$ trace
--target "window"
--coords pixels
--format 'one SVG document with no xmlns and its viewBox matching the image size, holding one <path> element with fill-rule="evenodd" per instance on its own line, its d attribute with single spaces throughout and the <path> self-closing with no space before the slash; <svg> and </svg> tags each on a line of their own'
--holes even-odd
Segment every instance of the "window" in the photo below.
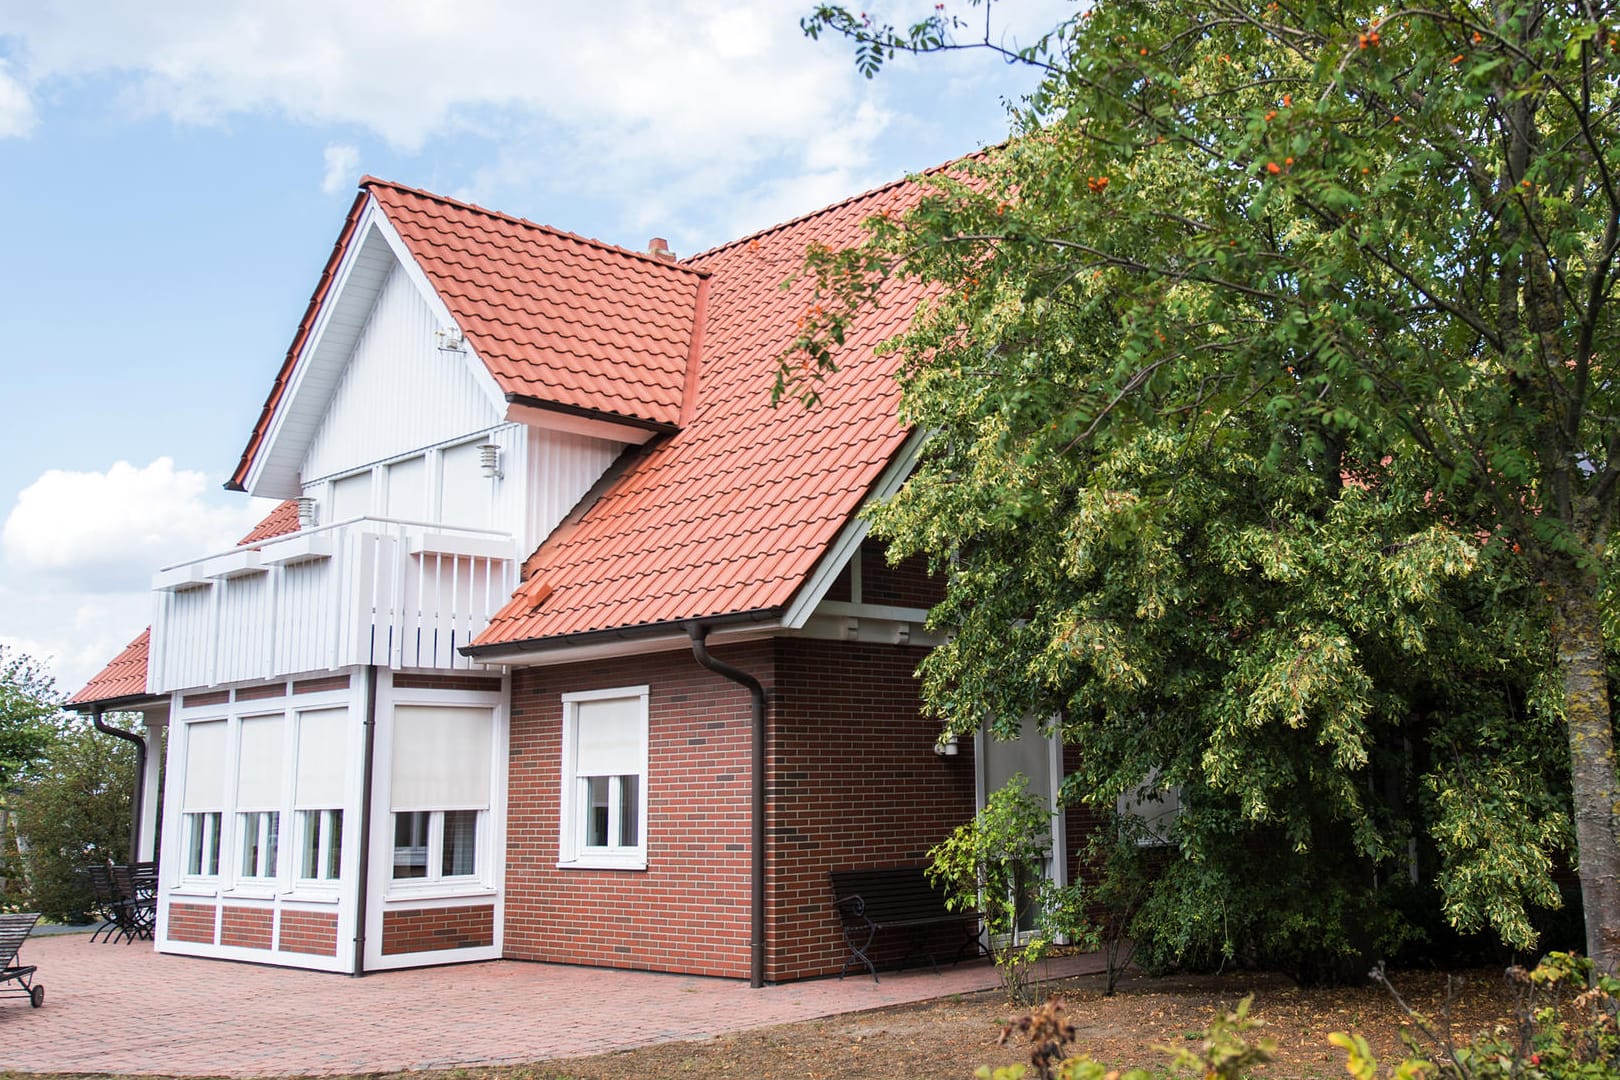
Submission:
<svg viewBox="0 0 1620 1080">
<path fill-rule="evenodd" d="M 346 707 L 305 710 L 298 714 L 297 753 L 294 793 L 298 832 L 297 877 L 304 881 L 335 881 L 341 878 L 344 799 L 351 735 Z"/>
<path fill-rule="evenodd" d="M 298 810 L 300 842 L 299 879 L 334 881 L 341 877 L 341 850 L 343 811 L 339 809 Z"/>
<path fill-rule="evenodd" d="M 184 863 L 188 877 L 217 877 L 220 867 L 220 840 L 226 771 L 226 720 L 221 719 L 185 724 L 185 775 L 182 801 L 185 844 Z"/>
<path fill-rule="evenodd" d="M 241 878 L 269 879 L 276 876 L 279 837 L 280 811 L 254 811 L 239 814 L 241 841 L 241 860 L 239 869 Z"/>
<path fill-rule="evenodd" d="M 189 813 L 184 814 L 186 837 L 186 876 L 217 876 L 219 871 L 219 837 L 222 814 L 217 812 Z"/>
<path fill-rule="evenodd" d="M 394 813 L 394 848 L 392 877 L 396 880 L 421 879 L 433 880 L 475 877 L 478 871 L 479 811 L 458 810 L 454 811 L 409 811 Z"/>
<path fill-rule="evenodd" d="M 564 866 L 643 869 L 646 865 L 648 687 L 564 694 L 561 829 L 558 861 Z"/>
<path fill-rule="evenodd" d="M 391 798 L 394 838 L 392 878 L 396 881 L 466 881 L 480 878 L 486 871 L 487 859 L 482 853 L 491 788 L 493 713 L 489 707 L 398 705 L 394 710 Z"/>
<path fill-rule="evenodd" d="M 1117 806 L 1122 828 L 1141 846 L 1163 846 L 1174 843 L 1172 832 L 1180 811 L 1180 786 L 1162 784 L 1159 769 L 1153 769 L 1137 788 L 1126 792 L 1119 797 Z"/>
<path fill-rule="evenodd" d="M 284 793 L 286 746 L 286 720 L 281 714 L 242 718 L 239 727 L 239 763 L 236 801 L 239 851 L 238 876 L 243 879 L 275 879 L 278 875 L 279 834 Z"/>
</svg>

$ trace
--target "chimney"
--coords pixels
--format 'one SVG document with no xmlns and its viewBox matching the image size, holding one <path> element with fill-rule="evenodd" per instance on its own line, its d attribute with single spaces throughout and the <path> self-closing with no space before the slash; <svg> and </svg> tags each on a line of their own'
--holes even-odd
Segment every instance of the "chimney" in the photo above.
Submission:
<svg viewBox="0 0 1620 1080">
<path fill-rule="evenodd" d="M 659 260 L 673 263 L 676 259 L 675 253 L 671 251 L 665 238 L 659 237 L 653 237 L 648 244 L 648 253 Z"/>
</svg>

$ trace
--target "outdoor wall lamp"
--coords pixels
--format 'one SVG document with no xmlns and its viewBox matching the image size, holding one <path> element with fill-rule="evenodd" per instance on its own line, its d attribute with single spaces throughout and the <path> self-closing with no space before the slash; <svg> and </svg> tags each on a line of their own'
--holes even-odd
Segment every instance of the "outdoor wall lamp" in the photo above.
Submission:
<svg viewBox="0 0 1620 1080">
<path fill-rule="evenodd" d="M 299 529 L 308 529 L 314 527 L 317 523 L 317 500 L 309 495 L 295 499 Z"/>
<path fill-rule="evenodd" d="M 960 752 L 958 736 L 953 734 L 949 735 L 942 734 L 935 744 L 934 749 L 935 754 L 939 756 L 957 756 Z"/>
<path fill-rule="evenodd" d="M 480 468 L 484 477 L 492 479 L 501 479 L 504 475 L 500 465 L 501 448 L 498 444 L 486 443 L 478 446 Z"/>
</svg>

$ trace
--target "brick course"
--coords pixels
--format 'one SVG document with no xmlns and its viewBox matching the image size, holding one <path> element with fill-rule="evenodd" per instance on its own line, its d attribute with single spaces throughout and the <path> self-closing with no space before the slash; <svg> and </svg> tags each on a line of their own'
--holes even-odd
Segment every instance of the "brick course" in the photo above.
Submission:
<svg viewBox="0 0 1620 1080">
<path fill-rule="evenodd" d="M 338 918 L 335 912 L 293 910 L 282 909 L 280 916 L 280 927 L 278 945 L 279 951 L 328 956 L 335 956 L 337 952 L 337 940 Z"/>
<path fill-rule="evenodd" d="M 350 675 L 339 675 L 315 678 L 293 683 L 293 694 L 304 694 L 347 689 L 350 684 Z"/>
<path fill-rule="evenodd" d="M 491 692 L 498 693 L 502 688 L 502 680 L 498 677 L 461 676 L 443 674 L 421 674 L 395 673 L 391 684 L 397 689 L 434 689 Z"/>
<path fill-rule="evenodd" d="M 271 948 L 275 911 L 268 907 L 263 908 L 226 905 L 222 909 L 220 945 L 267 950 Z"/>
<path fill-rule="evenodd" d="M 215 940 L 215 906 L 211 904 L 173 903 L 169 906 L 167 932 L 170 940 L 209 944 L 213 944 Z"/>
<path fill-rule="evenodd" d="M 487 904 L 453 907 L 384 911 L 381 952 L 385 955 L 391 955 L 463 948 L 487 947 L 493 944 L 493 906 Z"/>
</svg>

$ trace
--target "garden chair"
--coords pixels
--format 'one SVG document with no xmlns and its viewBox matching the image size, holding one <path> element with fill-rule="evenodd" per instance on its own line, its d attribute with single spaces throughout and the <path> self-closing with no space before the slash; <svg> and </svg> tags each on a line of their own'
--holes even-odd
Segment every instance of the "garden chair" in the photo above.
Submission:
<svg viewBox="0 0 1620 1080">
<path fill-rule="evenodd" d="M 44 986 L 32 981 L 37 967 L 30 965 L 21 965 L 18 960 L 20 949 L 40 916 L 36 913 L 0 913 L 0 993 L 19 994 L 27 996 L 33 1008 L 42 1006 L 44 999 Z"/>
<path fill-rule="evenodd" d="M 127 916 L 123 909 L 126 905 L 119 893 L 110 868 L 106 862 L 97 862 L 85 867 L 95 905 L 95 912 L 103 921 L 91 937 L 92 943 L 100 936 L 104 942 L 112 940 L 115 934 L 123 934 Z"/>
<path fill-rule="evenodd" d="M 129 943 L 138 938 L 151 939 L 155 921 L 155 903 L 156 881 L 155 868 L 148 864 L 113 864 L 110 869 L 118 902 L 120 929 Z"/>
</svg>

